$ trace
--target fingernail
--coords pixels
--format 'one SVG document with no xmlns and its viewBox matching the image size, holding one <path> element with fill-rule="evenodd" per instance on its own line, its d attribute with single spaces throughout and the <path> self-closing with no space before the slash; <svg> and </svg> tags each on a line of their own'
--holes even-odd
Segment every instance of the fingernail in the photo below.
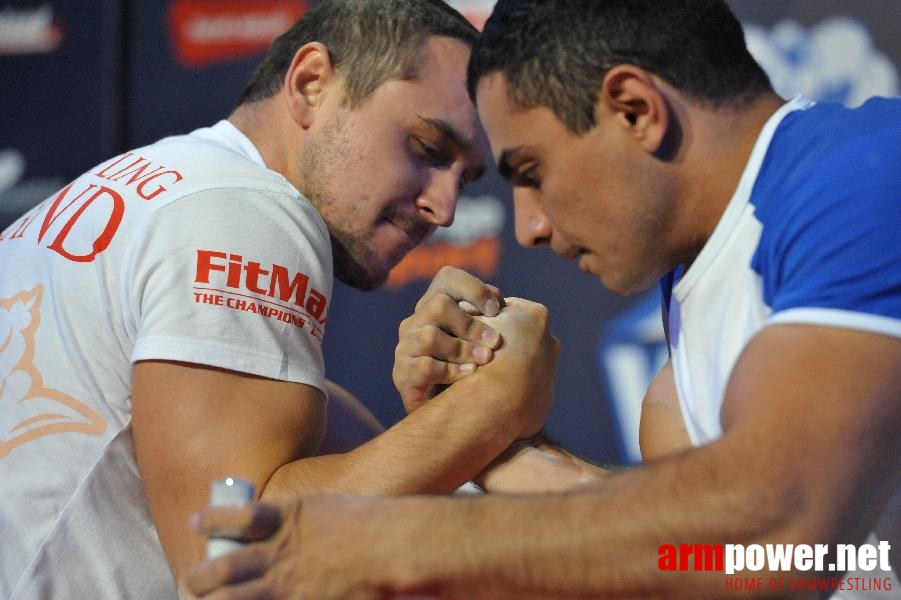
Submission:
<svg viewBox="0 0 901 600">
<path fill-rule="evenodd" d="M 500 309 L 499 304 L 494 298 L 487 300 L 484 306 L 484 314 L 487 316 L 496 316 L 499 312 Z"/>
<path fill-rule="evenodd" d="M 479 363 L 487 363 L 491 356 L 491 351 L 487 348 L 483 346 L 479 346 L 474 349 L 473 354 L 476 359 Z"/>
<path fill-rule="evenodd" d="M 484 329 L 481 335 L 482 340 L 487 344 L 492 347 L 496 345 L 499 340 L 499 334 L 496 330 L 492 329 Z"/>
<path fill-rule="evenodd" d="M 200 513 L 193 513 L 189 519 L 189 524 L 192 529 L 200 533 L 201 517 Z"/>
<path fill-rule="evenodd" d="M 473 373 L 476 369 L 476 365 L 472 363 L 467 363 L 460 365 L 460 371 L 463 373 Z"/>
</svg>

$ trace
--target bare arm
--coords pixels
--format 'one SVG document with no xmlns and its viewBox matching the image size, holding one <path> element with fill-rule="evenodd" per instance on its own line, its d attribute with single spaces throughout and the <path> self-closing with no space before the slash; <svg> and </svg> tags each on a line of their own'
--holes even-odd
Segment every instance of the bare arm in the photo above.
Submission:
<svg viewBox="0 0 901 600">
<path fill-rule="evenodd" d="M 510 548 L 525 548 L 533 570 L 517 572 L 516 557 L 486 544 L 486 553 L 476 558 L 486 581 L 464 583 L 456 574 L 434 584 L 449 597 L 482 597 L 472 590 L 486 589 L 483 597 L 501 597 L 518 590 L 564 597 L 631 597 L 702 598 L 722 595 L 722 574 L 689 572 L 670 574 L 657 570 L 658 547 L 665 543 L 821 543 L 861 543 L 901 476 L 898 466 L 901 381 L 901 340 L 865 333 L 837 329 L 783 325 L 766 328 L 751 343 L 737 365 L 727 393 L 724 418 L 725 434 L 719 441 L 607 479 L 592 492 L 532 499 L 515 506 L 496 501 L 470 511 L 475 520 L 506 519 Z"/>
<path fill-rule="evenodd" d="M 417 305 L 414 313 L 401 324 L 393 374 L 395 384 L 401 394 L 408 412 L 416 411 L 431 399 L 441 384 L 454 384 L 491 361 L 501 338 L 491 324 L 504 300 L 496 288 L 459 269 L 444 267 Z M 540 437 L 541 443 L 534 439 L 515 442 L 487 467 L 476 479 L 477 483 L 489 492 L 520 493 L 544 491 L 561 491 L 603 475 L 604 470 L 580 459 Z M 530 395 L 541 390 L 525 390 Z"/>
<path fill-rule="evenodd" d="M 361 494 L 451 491 L 470 478 L 517 437 L 528 435 L 539 428 L 550 405 L 527 402 L 522 385 L 531 385 L 551 396 L 541 377 L 522 376 L 521 364 L 541 365 L 535 372 L 553 374 L 553 341 L 546 332 L 547 314 L 540 306 L 524 303 L 504 318 L 527 322 L 511 334 L 509 366 L 444 394 L 433 405 L 378 436 L 381 426 L 353 396 L 330 382 L 328 416 L 335 426 L 325 429 L 326 412 L 323 394 L 314 388 L 195 365 L 156 361 L 139 362 L 135 369 L 132 424 L 138 462 L 150 508 L 172 571 L 178 577 L 185 566 L 202 558 L 203 541 L 184 529 L 188 514 L 206 504 L 209 480 L 231 474 L 252 480 L 264 499 L 277 499 L 304 493 L 343 492 Z M 497 291 L 458 271 L 449 271 L 436 279 L 422 303 L 426 315 L 463 300 L 483 306 L 487 303 L 499 306 Z M 477 335 L 482 326 L 465 316 L 465 328 Z M 493 342 L 496 347 L 501 337 L 494 331 Z"/>
<path fill-rule="evenodd" d="M 487 491 L 494 493 L 531 493 L 569 491 L 614 473 L 616 469 L 594 465 L 546 439 L 516 442 L 485 469 L 476 480 Z M 671 364 L 667 362 L 651 383 L 642 404 L 640 442 L 644 461 L 648 462 L 683 451 L 692 446 L 683 421 L 674 382 Z"/>
<path fill-rule="evenodd" d="M 582 459 L 559 446 L 540 437 L 534 439 L 515 442 L 486 468 L 475 480 L 482 488 L 491 493 L 518 494 L 571 491 L 612 474 L 614 470 L 596 465 Z"/>
<path fill-rule="evenodd" d="M 643 400 L 639 433 L 639 442 L 643 461 L 648 462 L 688 449 L 692 444 L 685 426 L 677 394 L 671 362 L 667 361 L 652 381 Z"/>
<path fill-rule="evenodd" d="M 276 500 L 308 490 L 362 494 L 399 494 L 421 492 L 450 492 L 475 475 L 516 439 L 534 434 L 541 426 L 549 408 L 558 348 L 547 329 L 548 315 L 543 306 L 521 300 L 512 299 L 495 321 L 505 340 L 491 364 L 443 392 L 378 437 L 346 454 L 319 457 L 285 465 L 276 471 L 263 494 L 264 499 Z"/>
<path fill-rule="evenodd" d="M 589 463 L 547 440 L 516 442 L 487 468 L 476 480 L 486 490 L 493 493 L 530 493 L 574 490 L 580 486 L 598 480 L 616 471 Z M 692 446 L 683 421 L 674 382 L 671 364 L 667 362 L 650 384 L 642 405 L 640 440 L 643 459 L 647 462 L 683 451 Z"/>
<path fill-rule="evenodd" d="M 319 445 L 325 421 L 325 403 L 323 393 L 309 386 L 277 381 L 196 365 L 158 361 L 137 362 L 134 370 L 132 427 L 137 461 L 151 513 L 170 567 L 177 578 L 185 567 L 202 558 L 204 545 L 197 537 L 186 534 L 184 524 L 191 513 L 207 503 L 210 480 L 226 476 L 238 476 L 252 481 L 258 491 L 263 489 L 271 476 L 282 464 L 313 453 Z"/>
<path fill-rule="evenodd" d="M 356 570 L 342 584 L 349 590 L 427 591 L 443 598 L 713 598 L 723 595 L 722 572 L 661 572 L 656 564 L 660 545 L 674 543 L 861 543 L 901 477 L 899 466 L 901 415 L 901 340 L 861 332 L 821 327 L 778 325 L 767 327 L 754 338 L 740 358 L 727 391 L 723 437 L 713 444 L 667 457 L 645 466 L 612 476 L 577 493 L 469 499 L 413 498 L 361 502 L 323 499 L 295 504 L 273 541 L 253 545 L 229 558 L 194 569 L 190 582 L 195 591 L 214 589 L 230 577 L 253 580 L 252 585 L 278 594 L 284 583 L 322 599 L 351 597 L 317 587 L 324 572 L 344 574 L 338 566 L 323 567 L 320 556 L 339 555 Z M 326 514 L 339 515 L 352 525 L 339 532 L 319 527 Z M 214 529 L 219 518 L 234 526 L 238 520 L 207 512 L 206 529 Z M 224 590 L 215 599 L 237 598 Z"/>
<path fill-rule="evenodd" d="M 172 571 L 178 578 L 185 566 L 201 559 L 203 542 L 183 527 L 190 513 L 206 503 L 206 488 L 211 478 L 234 474 L 252 480 L 268 501 L 309 493 L 391 494 L 451 491 L 476 474 L 515 439 L 536 432 L 550 407 L 524 403 L 525 389 L 546 390 L 542 397 L 549 399 L 556 358 L 556 344 L 547 332 L 547 314 L 543 307 L 523 301 L 504 309 L 508 344 L 498 352 L 492 367 L 450 389 L 378 437 L 344 454 L 313 456 L 322 436 L 325 409 L 321 393 L 306 386 L 268 380 L 201 367 L 160 362 L 138 363 L 135 374 L 133 425 L 137 456 L 152 514 Z"/>
</svg>

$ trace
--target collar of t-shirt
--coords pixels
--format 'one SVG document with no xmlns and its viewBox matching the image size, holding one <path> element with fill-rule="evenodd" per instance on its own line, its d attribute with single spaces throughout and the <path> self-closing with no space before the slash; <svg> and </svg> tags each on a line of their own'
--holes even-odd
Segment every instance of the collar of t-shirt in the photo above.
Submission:
<svg viewBox="0 0 901 600">
<path fill-rule="evenodd" d="M 252 141 L 239 130 L 234 124 L 227 120 L 223 119 L 211 127 L 205 130 L 201 130 L 195 133 L 212 140 L 247 158 L 263 168 L 268 168 L 262 156 Z"/>
<path fill-rule="evenodd" d="M 780 123 L 789 114 L 797 110 L 804 110 L 813 106 L 814 102 L 804 96 L 799 94 L 783 105 L 769 118 L 760 133 L 742 174 L 735 192 L 712 234 L 692 265 L 686 270 L 681 266 L 675 271 L 673 279 L 673 292 L 680 298 L 684 298 L 697 280 L 702 276 L 728 240 L 732 231 L 750 200 L 753 188 L 770 144 Z"/>
</svg>

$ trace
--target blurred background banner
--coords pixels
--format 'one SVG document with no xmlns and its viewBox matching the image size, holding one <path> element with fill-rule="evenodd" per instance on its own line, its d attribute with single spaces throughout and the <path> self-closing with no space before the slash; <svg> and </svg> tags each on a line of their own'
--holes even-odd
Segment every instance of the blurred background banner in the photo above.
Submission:
<svg viewBox="0 0 901 600">
<path fill-rule="evenodd" d="M 274 37 L 316 2 L 309 0 L 0 0 L 0 229 L 90 167 L 122 151 L 210 124 L 228 115 L 250 73 Z M 515 245 L 510 192 L 493 173 L 463 191 L 455 223 L 405 259 L 382 290 L 364 294 L 337 284 L 325 342 L 327 375 L 362 398 L 386 424 L 394 423 L 404 412 L 390 379 L 399 322 L 408 316 L 433 275 L 446 263 L 463 268 L 500 287 L 505 295 L 528 297 L 550 306 L 553 315 L 552 328 L 563 344 L 555 406 L 547 427 L 550 434 L 580 454 L 603 463 L 637 461 L 637 418 L 646 384 L 666 358 L 656 291 L 637 297 L 617 298 L 547 249 L 527 251 Z M 897 0 L 729 0 L 746 29 L 749 48 L 767 70 L 778 92 L 787 97 L 802 92 L 816 99 L 858 104 L 871 95 L 898 96 L 901 59 L 901 22 L 897 17 Z M 450 2 L 480 27 L 493 6 L 493 0 L 456 0 Z"/>
</svg>

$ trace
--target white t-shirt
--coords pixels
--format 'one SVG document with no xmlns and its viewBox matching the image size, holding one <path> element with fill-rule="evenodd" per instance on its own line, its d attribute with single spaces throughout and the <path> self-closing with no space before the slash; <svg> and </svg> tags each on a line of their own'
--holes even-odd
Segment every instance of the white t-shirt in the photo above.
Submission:
<svg viewBox="0 0 901 600">
<path fill-rule="evenodd" d="M 207 365 L 324 388 L 322 341 L 332 289 L 332 259 L 328 230 L 316 210 L 279 174 L 268 170 L 254 145 L 226 120 L 212 127 L 160 141 L 110 160 L 90 170 L 0 233 L 0 599 L 175 598 L 177 594 L 148 512 L 135 460 L 130 426 L 132 367 L 139 360 L 166 359 Z"/>
</svg>

